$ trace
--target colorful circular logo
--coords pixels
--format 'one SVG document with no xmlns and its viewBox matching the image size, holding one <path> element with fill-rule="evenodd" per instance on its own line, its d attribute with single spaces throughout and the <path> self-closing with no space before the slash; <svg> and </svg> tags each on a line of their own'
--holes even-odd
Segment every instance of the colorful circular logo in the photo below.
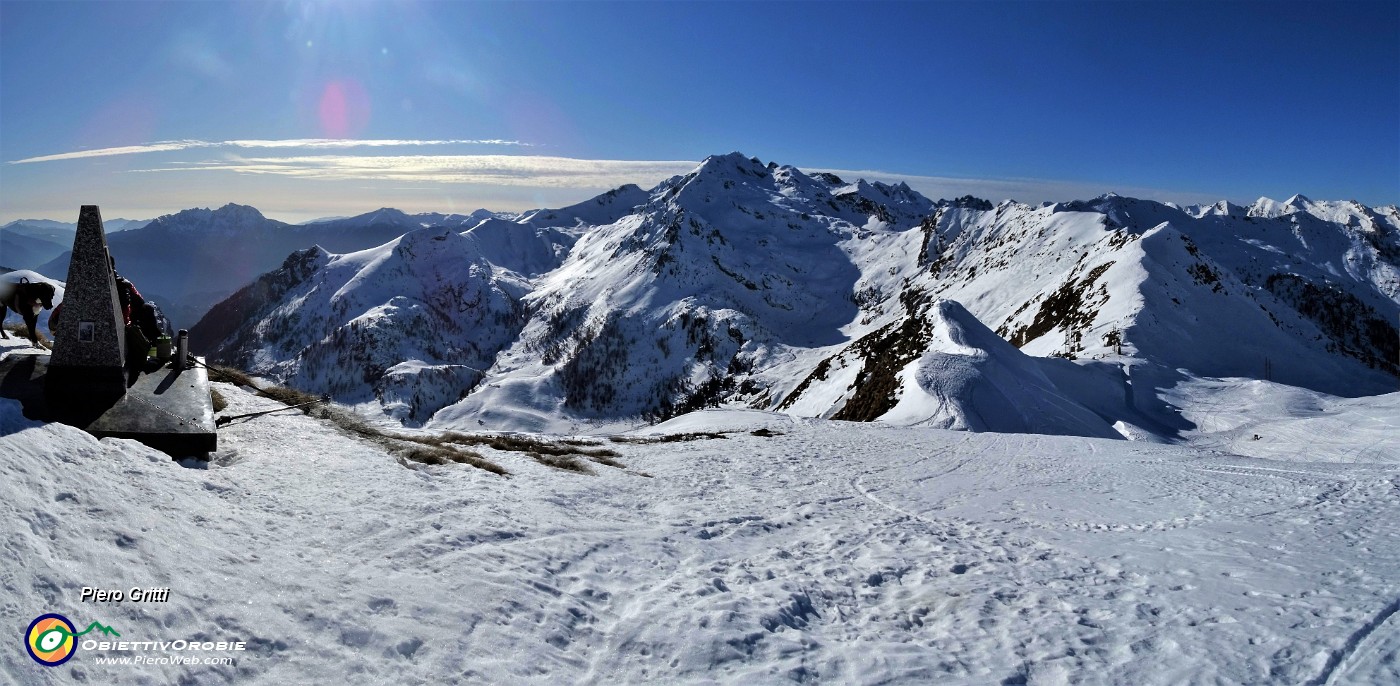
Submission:
<svg viewBox="0 0 1400 686">
<path fill-rule="evenodd" d="M 76 651 L 75 627 L 70 620 L 59 614 L 49 613 L 37 617 L 29 626 L 26 632 L 26 647 L 29 654 L 36 662 L 46 666 L 57 666 L 69 660 Z"/>
</svg>

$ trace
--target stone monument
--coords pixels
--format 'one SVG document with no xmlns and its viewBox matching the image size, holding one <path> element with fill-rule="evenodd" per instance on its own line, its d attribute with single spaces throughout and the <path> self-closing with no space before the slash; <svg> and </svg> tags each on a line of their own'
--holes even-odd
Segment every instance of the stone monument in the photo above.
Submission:
<svg viewBox="0 0 1400 686">
<path fill-rule="evenodd" d="M 54 344 L 46 381 L 46 395 L 54 402 L 71 403 L 110 401 L 124 394 L 127 388 L 125 330 L 99 207 L 85 204 L 81 209 L 74 241 L 61 315 L 54 331 Z"/>
<path fill-rule="evenodd" d="M 125 327 L 98 206 L 82 206 L 73 248 L 62 313 L 50 327 L 54 334 L 53 354 L 10 354 L 0 358 L 0 397 L 19 399 L 28 418 L 62 422 L 82 429 L 95 436 L 134 439 L 176 457 L 206 456 L 217 449 L 217 431 L 207 372 L 202 360 L 182 357 L 179 364 L 166 366 L 147 358 L 143 350 L 128 358 L 125 343 Z"/>
</svg>

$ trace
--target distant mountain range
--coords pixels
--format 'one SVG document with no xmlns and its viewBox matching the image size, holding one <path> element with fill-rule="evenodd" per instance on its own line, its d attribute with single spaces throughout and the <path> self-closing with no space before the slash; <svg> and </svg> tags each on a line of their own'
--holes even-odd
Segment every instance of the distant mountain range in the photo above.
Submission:
<svg viewBox="0 0 1400 686">
<path fill-rule="evenodd" d="M 294 227 L 266 219 L 247 206 L 185 211 L 111 238 L 121 270 L 202 320 L 191 331 L 196 346 L 217 360 L 378 410 L 409 425 L 552 430 L 628 417 L 663 417 L 722 402 L 805 415 L 958 428 L 1169 440 L 1185 427 L 1170 404 L 1170 389 L 1187 375 L 1259 378 L 1350 397 L 1400 389 L 1400 209 L 1304 199 L 1187 207 L 1115 196 L 1038 206 L 973 198 L 933 201 L 902 185 L 850 181 L 732 154 L 709 157 L 693 171 L 646 190 L 627 185 L 574 207 L 518 214 L 408 215 L 392 210 Z"/>
<path fill-rule="evenodd" d="M 42 219 L 24 219 L 10 222 L 0 227 L 0 264 L 11 269 L 31 269 L 39 267 L 70 250 L 76 230 L 76 224 Z M 112 219 L 104 221 L 104 228 L 109 234 L 143 226 L 151 220 Z M 54 278 L 66 278 L 66 269 L 64 273 Z"/>
<path fill-rule="evenodd" d="M 265 217 L 253 207 L 230 204 L 217 209 L 191 209 L 154 219 L 142 227 L 108 235 L 109 249 L 117 262 L 117 271 L 133 281 L 146 297 L 159 301 L 176 327 L 189 328 L 215 304 L 262 274 L 280 265 L 289 253 L 318 244 L 330 250 L 344 252 L 381 244 L 411 230 L 428 226 L 456 226 L 463 230 L 474 221 L 470 216 L 434 214 L 411 216 L 397 210 L 385 209 L 352 218 L 302 225 L 292 225 Z M 45 274 L 66 276 L 71 252 L 67 250 L 36 268 Z"/>
</svg>

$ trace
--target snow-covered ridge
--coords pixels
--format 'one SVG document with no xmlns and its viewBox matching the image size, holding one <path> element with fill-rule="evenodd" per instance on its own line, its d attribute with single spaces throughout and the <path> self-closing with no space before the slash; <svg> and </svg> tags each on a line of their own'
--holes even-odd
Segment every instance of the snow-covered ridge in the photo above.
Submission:
<svg viewBox="0 0 1400 686">
<path fill-rule="evenodd" d="M 1175 436 L 1182 423 L 1157 395 L 1186 375 L 1260 377 L 1343 396 L 1382 393 L 1397 388 L 1395 321 L 1400 307 L 1400 212 L 1297 197 L 1244 209 L 1227 203 L 1187 208 L 1114 195 L 1037 207 L 971 198 L 931 201 L 906 186 L 840 179 L 734 153 L 709 157 L 694 170 L 646 190 L 629 185 L 569 208 L 426 222 L 387 209 L 337 223 L 345 227 L 433 225 L 367 250 L 326 247 L 329 254 L 269 273 L 253 292 L 279 294 L 258 307 L 208 318 L 195 329 L 214 356 L 271 376 L 381 408 L 396 419 L 433 425 L 541 429 L 635 417 L 659 418 L 721 402 L 828 417 L 1056 433 Z M 984 326 L 1013 345 L 984 347 L 985 360 L 943 350 L 951 327 L 969 331 Z M 999 407 L 995 419 L 975 419 L 971 407 Z"/>
</svg>

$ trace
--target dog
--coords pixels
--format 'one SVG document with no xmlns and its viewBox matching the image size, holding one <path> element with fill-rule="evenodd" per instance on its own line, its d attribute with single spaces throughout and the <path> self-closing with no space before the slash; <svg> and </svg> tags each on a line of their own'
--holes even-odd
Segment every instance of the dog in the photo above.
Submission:
<svg viewBox="0 0 1400 686">
<path fill-rule="evenodd" d="M 37 320 L 40 309 L 52 309 L 56 290 L 53 285 L 45 282 L 34 283 L 22 276 L 18 283 L 0 281 L 0 323 L 2 323 L 9 310 L 14 310 L 22 316 L 28 328 L 28 337 L 34 347 L 40 347 L 38 340 Z M 10 338 L 0 325 L 0 338 Z"/>
</svg>

